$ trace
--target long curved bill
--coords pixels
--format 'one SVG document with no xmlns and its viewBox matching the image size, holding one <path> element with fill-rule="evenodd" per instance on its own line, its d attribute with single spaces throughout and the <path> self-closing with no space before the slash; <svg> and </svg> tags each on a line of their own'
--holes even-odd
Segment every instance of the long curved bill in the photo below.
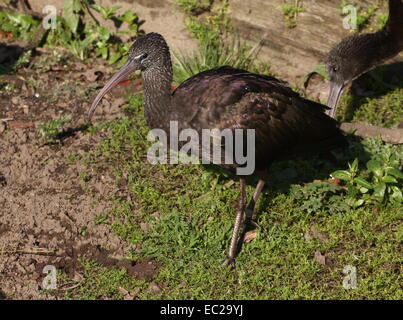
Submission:
<svg viewBox="0 0 403 320">
<path fill-rule="evenodd" d="M 331 109 L 326 113 L 334 119 L 335 115 L 337 109 L 337 105 L 339 101 L 344 86 L 335 82 L 330 82 L 330 88 L 329 95 L 327 101 L 327 106 L 331 108 Z"/>
<path fill-rule="evenodd" d="M 88 113 L 88 119 L 92 119 L 91 118 L 96 108 L 101 100 L 105 94 L 109 92 L 112 88 L 116 86 L 121 82 L 125 80 L 127 80 L 128 76 L 137 69 L 136 65 L 132 61 L 128 60 L 118 72 L 114 75 L 112 77 L 105 85 L 95 98 L 92 104 Z"/>
</svg>

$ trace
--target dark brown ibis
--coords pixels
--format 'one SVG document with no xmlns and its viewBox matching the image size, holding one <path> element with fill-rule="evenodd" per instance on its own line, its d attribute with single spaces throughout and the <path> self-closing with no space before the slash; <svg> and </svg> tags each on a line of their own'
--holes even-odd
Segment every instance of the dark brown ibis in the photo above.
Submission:
<svg viewBox="0 0 403 320">
<path fill-rule="evenodd" d="M 144 89 L 144 113 L 149 127 L 162 129 L 169 135 L 170 121 L 177 121 L 179 130 L 190 128 L 199 132 L 205 129 L 233 130 L 240 129 L 253 129 L 255 133 L 253 151 L 255 158 L 255 170 L 252 172 L 260 178 L 249 205 L 245 208 L 245 176 L 240 176 L 240 190 L 237 213 L 227 260 L 229 264 L 234 265 L 241 224 L 245 227 L 252 221 L 253 210 L 265 183 L 267 171 L 273 161 L 307 151 L 324 152 L 345 144 L 345 139 L 338 127 L 338 122 L 325 114 L 327 106 L 305 99 L 275 78 L 226 66 L 202 72 L 189 78 L 174 90 L 170 90 L 173 75 L 169 49 L 163 37 L 156 33 L 150 33 L 137 39 L 130 49 L 127 62 L 106 84 L 96 97 L 89 112 L 90 117 L 103 96 L 115 86 L 126 79 L 133 71 L 140 70 Z M 242 165 L 237 163 L 229 164 L 222 162 L 221 166 L 233 172 Z M 243 144 L 243 140 L 233 142 Z"/>
<path fill-rule="evenodd" d="M 345 86 L 352 81 L 373 68 L 383 63 L 384 61 L 393 57 L 403 50 L 403 0 L 389 0 L 389 17 L 387 22 L 383 28 L 379 31 L 374 33 L 369 33 L 351 36 L 344 39 L 333 47 L 329 53 L 326 63 L 327 70 L 330 77 L 330 89 L 327 104 L 330 108 L 328 114 L 334 118 L 337 109 L 337 105 L 342 92 Z"/>
</svg>

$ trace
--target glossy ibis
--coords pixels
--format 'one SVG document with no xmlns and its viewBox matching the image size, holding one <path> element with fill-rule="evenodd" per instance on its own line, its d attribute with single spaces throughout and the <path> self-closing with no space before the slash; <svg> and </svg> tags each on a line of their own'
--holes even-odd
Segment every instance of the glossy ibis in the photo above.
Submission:
<svg viewBox="0 0 403 320">
<path fill-rule="evenodd" d="M 378 32 L 355 35 L 344 39 L 333 47 L 329 53 L 326 63 L 327 70 L 330 76 L 330 89 L 327 104 L 330 108 L 329 113 L 331 117 L 335 116 L 338 102 L 343 89 L 347 84 L 378 65 L 398 54 L 403 48 L 403 0 L 389 0 L 389 17 L 387 22 L 383 28 Z"/>
<path fill-rule="evenodd" d="M 89 111 L 90 117 L 104 95 L 136 70 L 141 70 L 142 80 L 144 87 L 144 114 L 149 127 L 163 129 L 169 135 L 170 121 L 178 121 L 179 130 L 190 128 L 200 133 L 203 129 L 216 128 L 220 130 L 253 129 L 255 133 L 255 141 L 253 150 L 256 162 L 254 173 L 260 178 L 249 205 L 245 208 L 245 176 L 240 176 L 240 190 L 237 213 L 227 260 L 230 265 L 234 265 L 241 224 L 247 226 L 252 220 L 254 207 L 264 185 L 267 171 L 273 161 L 309 150 L 316 152 L 326 151 L 345 144 L 345 140 L 335 120 L 325 114 L 326 106 L 305 99 L 275 78 L 226 66 L 202 72 L 191 77 L 174 90 L 170 90 L 173 75 L 169 49 L 163 37 L 156 33 L 150 33 L 137 39 L 130 49 L 127 62 L 106 84 L 96 97 Z M 233 172 L 240 164 L 223 164 L 221 166 Z M 243 140 L 235 142 L 243 144 Z"/>
</svg>

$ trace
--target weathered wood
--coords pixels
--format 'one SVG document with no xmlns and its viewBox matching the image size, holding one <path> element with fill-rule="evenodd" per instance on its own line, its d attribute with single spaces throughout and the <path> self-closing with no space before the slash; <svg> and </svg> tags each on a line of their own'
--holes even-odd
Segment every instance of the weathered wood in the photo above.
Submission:
<svg viewBox="0 0 403 320">
<path fill-rule="evenodd" d="M 357 123 L 342 123 L 340 127 L 342 131 L 347 132 L 354 131 L 354 134 L 363 138 L 370 137 L 379 137 L 385 142 L 396 144 L 403 144 L 403 128 L 390 129 L 369 125 Z"/>
<path fill-rule="evenodd" d="M 272 71 L 278 76 L 293 83 L 300 80 L 312 71 L 317 64 L 324 60 L 331 47 L 343 38 L 351 34 L 349 30 L 343 29 L 343 18 L 340 14 L 339 1 L 327 0 L 301 0 L 304 11 L 298 14 L 296 27 L 291 29 L 284 25 L 284 17 L 280 9 L 285 0 L 231 0 L 229 10 L 232 23 L 242 39 L 253 46 L 261 41 L 262 47 L 258 55 L 259 59 L 270 64 Z M 178 7 L 170 0 L 95 0 L 103 6 L 119 5 L 123 7 L 119 11 L 130 9 L 137 13 L 144 24 L 140 27 L 147 32 L 157 32 L 162 34 L 167 40 L 171 48 L 175 51 L 183 51 L 189 53 L 197 49 L 197 43 L 189 34 L 184 25 L 184 16 Z M 40 12 L 45 5 L 54 5 L 61 10 L 64 2 L 57 0 L 29 0 L 33 10 Z M 373 0 L 356 0 L 355 2 L 364 7 L 373 4 Z M 403 61 L 403 53 L 391 60 L 392 61 Z M 382 11 L 387 12 L 386 6 Z M 294 2 L 287 0 L 287 4 Z"/>
<path fill-rule="evenodd" d="M 304 11 L 298 14 L 296 27 L 291 29 L 286 26 L 280 8 L 285 2 L 284 0 L 256 0 L 252 1 L 238 0 L 230 1 L 231 19 L 242 39 L 253 45 L 261 41 L 263 45 L 258 56 L 261 60 L 269 63 L 273 72 L 281 78 L 295 82 L 295 78 L 302 78 L 312 71 L 317 64 L 324 60 L 331 47 L 352 32 L 343 28 L 343 18 L 340 14 L 339 1 L 301 0 Z M 364 7 L 370 5 L 373 1 L 363 1 L 355 1 Z M 403 54 L 394 59 L 397 61 L 402 60 Z M 287 3 L 294 3 L 288 0 Z M 382 11 L 386 12 L 387 8 Z"/>
</svg>

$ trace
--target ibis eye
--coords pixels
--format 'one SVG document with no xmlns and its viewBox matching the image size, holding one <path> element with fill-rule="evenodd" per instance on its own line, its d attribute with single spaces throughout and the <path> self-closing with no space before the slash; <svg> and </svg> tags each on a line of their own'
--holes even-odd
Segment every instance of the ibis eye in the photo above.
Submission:
<svg viewBox="0 0 403 320">
<path fill-rule="evenodd" d="M 146 58 L 148 55 L 147 53 L 143 53 L 139 55 L 134 57 L 135 60 L 140 60 L 140 61 Z"/>
<path fill-rule="evenodd" d="M 338 67 L 337 66 L 333 66 L 332 70 L 333 72 L 337 72 L 338 71 Z"/>
</svg>

